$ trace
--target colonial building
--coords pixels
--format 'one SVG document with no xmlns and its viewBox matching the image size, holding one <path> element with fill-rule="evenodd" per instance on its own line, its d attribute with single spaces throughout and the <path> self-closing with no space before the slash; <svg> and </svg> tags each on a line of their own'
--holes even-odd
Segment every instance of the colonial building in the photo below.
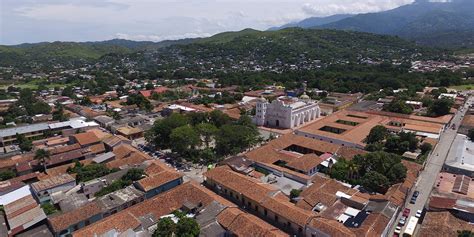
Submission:
<svg viewBox="0 0 474 237">
<path fill-rule="evenodd" d="M 319 117 L 320 115 L 320 109 L 318 105 L 315 101 L 310 100 L 309 96 L 305 94 L 298 98 L 292 97 L 280 97 L 274 100 L 270 104 L 266 99 L 262 98 L 259 99 L 256 104 L 256 114 L 254 117 L 254 122 L 259 126 L 265 126 L 283 128 L 294 128 L 309 122 Z"/>
</svg>

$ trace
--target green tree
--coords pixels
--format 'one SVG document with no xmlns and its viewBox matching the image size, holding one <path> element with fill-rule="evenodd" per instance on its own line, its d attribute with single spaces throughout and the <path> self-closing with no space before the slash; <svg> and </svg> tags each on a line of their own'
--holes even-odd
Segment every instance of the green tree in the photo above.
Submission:
<svg viewBox="0 0 474 237">
<path fill-rule="evenodd" d="M 74 93 L 73 88 L 72 86 L 68 86 L 64 88 L 61 94 L 62 96 L 66 96 L 70 98 L 74 98 L 76 97 Z"/>
<path fill-rule="evenodd" d="M 406 177 L 407 170 L 405 166 L 401 163 L 394 164 L 388 171 L 386 175 L 386 176 L 392 184 L 393 183 L 403 182 L 403 181 Z"/>
<path fill-rule="evenodd" d="M 458 230 L 457 233 L 458 233 L 458 237 L 474 237 L 474 232 L 473 232 L 470 230 L 461 230 L 463 231 Z"/>
<path fill-rule="evenodd" d="M 55 107 L 55 111 L 53 113 L 53 120 L 60 121 L 64 121 L 68 120 L 68 115 L 64 113 L 64 106 L 62 104 L 58 103 L 56 103 Z"/>
<path fill-rule="evenodd" d="M 127 171 L 127 172 L 122 178 L 122 179 L 131 181 L 135 181 L 140 180 L 143 176 L 144 175 L 144 171 L 142 169 L 132 168 Z"/>
<path fill-rule="evenodd" d="M 210 123 L 219 128 L 220 127 L 226 124 L 230 123 L 230 117 L 219 110 L 213 110 L 213 111 L 209 113 L 209 117 Z"/>
<path fill-rule="evenodd" d="M 413 108 L 406 104 L 405 101 L 401 100 L 393 100 L 392 102 L 384 107 L 384 110 L 396 113 L 409 114 L 410 114 L 413 112 Z"/>
<path fill-rule="evenodd" d="M 6 170 L 1 172 L 0 173 L 0 180 L 3 181 L 16 177 L 16 173 L 11 170 Z"/>
<path fill-rule="evenodd" d="M 381 125 L 376 125 L 378 126 L 373 127 L 369 133 L 366 139 L 367 144 L 371 144 L 383 141 L 388 135 L 389 133 L 386 127 L 385 127 Z"/>
<path fill-rule="evenodd" d="M 176 236 L 185 237 L 194 237 L 198 236 L 200 232 L 200 228 L 198 223 L 197 223 L 195 219 L 187 217 L 183 217 L 179 219 L 179 220 L 176 227 Z"/>
<path fill-rule="evenodd" d="M 146 90 L 150 90 L 154 89 L 154 85 L 151 83 L 147 83 L 145 87 Z"/>
<path fill-rule="evenodd" d="M 213 138 L 217 133 L 219 131 L 217 127 L 212 124 L 208 123 L 200 123 L 195 127 L 199 135 L 203 137 L 206 147 L 209 148 L 209 145 Z"/>
<path fill-rule="evenodd" d="M 173 130 L 174 129 L 188 124 L 189 122 L 188 118 L 181 114 L 173 113 L 172 115 L 164 119 L 155 121 L 154 125 L 150 130 L 146 132 L 145 137 L 147 141 L 161 148 L 170 148 L 170 136 Z"/>
<path fill-rule="evenodd" d="M 173 220 L 169 217 L 164 217 L 166 218 L 161 218 L 157 224 L 157 228 L 153 234 L 152 237 L 172 237 L 174 232 L 176 231 L 176 225 Z"/>
<path fill-rule="evenodd" d="M 299 197 L 302 191 L 303 190 L 297 189 L 292 189 L 290 192 L 290 199 L 293 199 Z"/>
<path fill-rule="evenodd" d="M 42 149 L 38 149 L 35 154 L 34 159 L 38 161 L 39 161 L 40 165 L 44 166 L 43 167 L 43 170 L 46 174 L 46 169 L 47 162 L 50 158 L 50 152 L 47 150 Z"/>
<path fill-rule="evenodd" d="M 432 150 L 432 145 L 429 143 L 425 143 L 427 142 L 423 143 L 420 147 L 420 151 L 421 149 L 422 154 L 426 154 Z"/>
<path fill-rule="evenodd" d="M 23 151 L 31 151 L 33 146 L 31 141 L 26 138 L 23 134 L 18 134 L 17 132 L 16 137 L 16 139 L 19 145 L 19 148 Z"/>
<path fill-rule="evenodd" d="M 188 125 L 186 125 L 173 129 L 170 135 L 170 137 L 171 147 L 173 151 L 178 153 L 182 155 L 190 149 L 192 149 L 197 146 L 201 143 L 201 140 L 198 134 L 192 127 Z"/>
<path fill-rule="evenodd" d="M 381 193 L 385 193 L 388 188 L 390 184 L 388 178 L 381 174 L 375 171 L 370 171 L 364 175 L 361 180 L 361 184 L 366 188 L 372 191 L 380 192 Z"/>
<path fill-rule="evenodd" d="M 442 116 L 448 114 L 449 114 L 451 108 L 453 104 L 454 103 L 452 99 L 447 98 L 443 98 L 441 99 L 435 100 L 433 104 L 428 108 L 428 114 L 431 116 Z"/>
<path fill-rule="evenodd" d="M 229 125 L 223 125 L 216 136 L 216 150 L 219 155 L 225 155 L 236 154 L 258 143 L 258 131 L 256 131 L 252 128 L 240 125 Z"/>
</svg>

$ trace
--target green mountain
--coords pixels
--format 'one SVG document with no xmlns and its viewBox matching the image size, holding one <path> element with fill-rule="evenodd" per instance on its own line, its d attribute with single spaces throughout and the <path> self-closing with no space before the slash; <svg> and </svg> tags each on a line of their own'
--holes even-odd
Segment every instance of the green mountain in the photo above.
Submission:
<svg viewBox="0 0 474 237">
<path fill-rule="evenodd" d="M 211 63 L 217 67 L 225 68 L 239 61 L 247 63 L 267 65 L 290 64 L 311 64 L 315 60 L 327 62 L 335 62 L 356 61 L 369 58 L 375 60 L 408 59 L 414 57 L 436 55 L 434 51 L 423 48 L 400 38 L 391 36 L 347 31 L 289 28 L 277 31 L 260 31 L 249 29 L 236 32 L 225 32 L 206 38 L 158 42 L 139 42 L 124 40 L 115 40 L 99 42 L 86 42 L 82 43 L 60 42 L 32 44 L 25 44 L 14 46 L 0 46 L 0 65 L 37 64 L 52 64 L 56 63 L 71 64 L 96 61 L 105 55 L 129 55 L 136 60 L 140 60 L 147 55 L 130 53 L 147 50 L 155 57 L 155 62 L 165 65 L 182 65 L 196 68 L 197 62 L 202 62 L 203 65 Z"/>
<path fill-rule="evenodd" d="M 411 4 L 401 6 L 391 10 L 374 13 L 360 14 L 348 17 L 325 24 L 302 24 L 297 26 L 305 28 L 348 30 L 381 34 L 396 35 L 418 43 L 430 46 L 455 47 L 474 47 L 474 41 L 472 40 L 474 33 L 474 1 L 470 0 L 432 1 L 426 0 L 418 0 Z"/>
<path fill-rule="evenodd" d="M 434 57 L 440 52 L 418 46 L 414 43 L 407 41 L 395 36 L 381 35 L 349 31 L 325 30 L 293 28 L 288 28 L 277 31 L 260 31 L 249 29 L 237 32 L 226 32 L 207 38 L 198 40 L 190 44 L 182 45 L 175 45 L 158 51 L 156 57 L 163 60 L 162 64 L 180 64 L 187 67 L 197 67 L 197 65 L 208 65 L 218 68 L 242 67 L 239 63 L 265 66 L 290 64 L 301 65 L 310 65 L 316 60 L 326 63 L 334 63 L 350 61 L 355 62 L 366 59 L 379 60 L 390 60 L 395 59 L 402 60 L 417 57 Z"/>
</svg>

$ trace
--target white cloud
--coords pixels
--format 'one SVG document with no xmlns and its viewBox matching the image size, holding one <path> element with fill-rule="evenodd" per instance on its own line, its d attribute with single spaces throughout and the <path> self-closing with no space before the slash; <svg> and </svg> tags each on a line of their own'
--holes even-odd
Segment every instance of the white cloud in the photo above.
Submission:
<svg viewBox="0 0 474 237">
<path fill-rule="evenodd" d="M 327 0 L 317 0 L 310 3 L 307 3 L 303 5 L 302 9 L 306 14 L 316 16 L 325 16 L 337 14 L 355 14 L 362 13 L 377 12 L 392 9 L 402 5 L 408 4 L 413 2 L 415 0 L 359 0 L 355 1 L 351 0 L 339 0 L 335 1 Z"/>
<path fill-rule="evenodd" d="M 323 16 L 340 13 L 355 13 L 379 11 L 397 7 L 411 2 L 414 0 L 44 0 L 40 1 L 32 0 L 0 0 L 0 19 L 1 25 L 0 44 L 30 42 L 62 40 L 74 40 L 78 41 L 91 40 L 102 40 L 120 36 L 129 39 L 158 41 L 164 39 L 172 39 L 186 37 L 202 37 L 225 31 L 234 31 L 246 28 L 252 28 L 261 30 L 313 16 Z"/>
</svg>

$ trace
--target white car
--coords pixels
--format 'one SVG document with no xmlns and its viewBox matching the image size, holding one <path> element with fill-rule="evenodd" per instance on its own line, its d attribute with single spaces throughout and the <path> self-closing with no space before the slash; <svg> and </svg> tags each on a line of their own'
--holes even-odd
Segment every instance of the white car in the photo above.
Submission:
<svg viewBox="0 0 474 237">
<path fill-rule="evenodd" d="M 415 215 L 416 218 L 420 218 L 422 213 L 422 210 L 418 210 Z"/>
<path fill-rule="evenodd" d="M 401 227 L 399 226 L 397 226 L 394 232 L 397 234 L 400 234 L 401 232 Z"/>
</svg>

